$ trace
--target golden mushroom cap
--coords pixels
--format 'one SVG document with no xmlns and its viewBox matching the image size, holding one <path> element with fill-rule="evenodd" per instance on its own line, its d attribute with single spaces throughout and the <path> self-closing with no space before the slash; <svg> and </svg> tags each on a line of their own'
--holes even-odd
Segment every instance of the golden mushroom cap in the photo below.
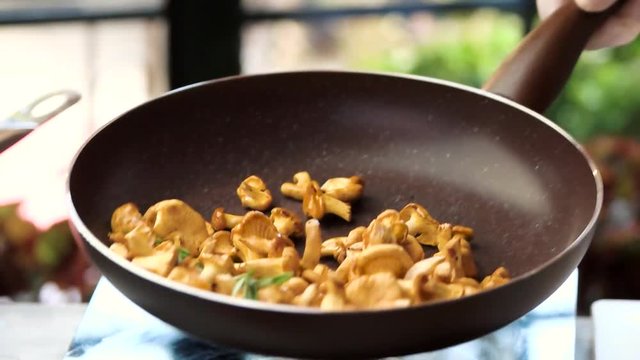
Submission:
<svg viewBox="0 0 640 360">
<path fill-rule="evenodd" d="M 354 304 L 357 308 L 366 309 L 395 307 L 399 304 L 398 301 L 404 299 L 405 295 L 395 276 L 387 272 L 361 276 L 358 277 L 346 285 L 345 290 L 345 296 L 349 303 Z M 408 306 L 410 303 L 406 303 Z"/>
<path fill-rule="evenodd" d="M 419 243 L 426 245 L 435 246 L 438 244 L 437 239 L 438 226 L 440 225 L 438 221 L 434 219 L 424 207 L 416 203 L 409 203 L 399 212 L 401 220 L 407 225 L 408 233 L 416 238 Z"/>
<path fill-rule="evenodd" d="M 402 221 L 398 212 L 390 209 L 384 211 L 373 220 L 362 234 L 362 240 L 365 248 L 375 245 L 382 244 L 399 244 L 404 242 L 408 233 L 407 225 Z"/>
<path fill-rule="evenodd" d="M 259 258 L 267 257 L 270 252 L 273 245 L 272 243 L 278 235 L 277 230 L 269 218 L 259 211 L 251 211 L 246 214 L 241 222 L 232 229 L 231 234 L 232 243 L 238 250 L 238 254 L 243 261 Z"/>
<path fill-rule="evenodd" d="M 304 230 L 302 220 L 294 213 L 284 208 L 280 207 L 276 207 L 271 210 L 270 218 L 276 228 L 278 232 L 286 236 L 300 237 L 304 235 Z"/>
<path fill-rule="evenodd" d="M 356 259 L 356 273 L 360 275 L 369 275 L 382 272 L 387 272 L 392 274 L 396 277 L 403 277 L 413 264 L 412 260 L 408 253 L 400 246 L 395 244 L 379 244 L 377 245 L 369 246 L 360 253 Z"/>
<path fill-rule="evenodd" d="M 200 244 L 199 249 L 199 253 L 218 254 L 224 254 L 232 256 L 235 255 L 236 250 L 231 240 L 231 232 L 223 230 L 216 232 Z"/>
<path fill-rule="evenodd" d="M 132 263 L 162 276 L 167 276 L 176 263 L 178 255 L 177 252 L 177 248 L 173 242 L 169 241 L 165 241 L 155 247 L 151 255 L 134 257 Z"/>
<path fill-rule="evenodd" d="M 351 202 L 358 199 L 362 196 L 364 189 L 364 180 L 359 176 L 353 176 L 349 177 L 341 177 L 331 178 L 324 182 L 321 188 L 324 193 L 339 200 L 347 202 Z"/>
<path fill-rule="evenodd" d="M 177 199 L 172 199 L 159 202 L 149 208 L 144 214 L 143 219 L 146 223 L 152 226 L 153 232 L 162 237 L 167 236 L 173 233 L 179 233 L 182 245 L 192 253 L 197 253 L 200 244 L 209 236 L 205 220 L 199 213 L 184 202 Z"/>
<path fill-rule="evenodd" d="M 112 214 L 111 221 L 111 228 L 113 233 L 127 233 L 135 228 L 137 224 L 141 221 L 142 215 L 137 207 L 134 203 L 128 202 L 116 208 Z"/>
<path fill-rule="evenodd" d="M 251 209 L 264 211 L 270 207 L 273 199 L 271 193 L 262 179 L 255 175 L 251 175 L 242 181 L 236 191 L 237 194 L 243 206 Z"/>
</svg>

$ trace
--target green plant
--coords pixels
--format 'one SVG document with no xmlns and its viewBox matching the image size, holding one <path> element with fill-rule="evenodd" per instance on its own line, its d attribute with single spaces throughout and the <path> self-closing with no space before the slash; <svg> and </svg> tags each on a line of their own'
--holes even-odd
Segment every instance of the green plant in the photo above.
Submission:
<svg viewBox="0 0 640 360">
<path fill-rule="evenodd" d="M 640 40 L 621 48 L 585 52 L 581 57 L 570 79 L 556 101 L 545 114 L 549 118 L 565 129 L 580 141 L 586 141 L 598 135 L 640 135 L 640 106 Z M 415 47 L 409 56 L 398 57 L 392 49 L 377 59 L 369 59 L 357 66 L 378 70 L 416 74 L 454 81 L 479 88 L 522 39 L 522 24 L 518 17 L 490 10 L 479 10 L 454 15 L 445 20 L 437 20 L 445 24 L 439 25 L 438 33 L 443 35 Z"/>
<path fill-rule="evenodd" d="M 555 121 L 578 139 L 584 141 L 599 135 L 627 135 L 636 136 L 640 135 L 640 125 L 637 121 L 640 116 L 640 44 L 639 41 L 624 47 L 583 53 L 571 77 L 564 90 L 547 113 L 548 117 Z"/>
</svg>

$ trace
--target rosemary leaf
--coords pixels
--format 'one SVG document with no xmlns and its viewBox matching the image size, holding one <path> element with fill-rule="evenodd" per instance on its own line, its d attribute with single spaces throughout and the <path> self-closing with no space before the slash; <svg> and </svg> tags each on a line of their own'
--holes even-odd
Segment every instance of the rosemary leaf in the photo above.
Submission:
<svg viewBox="0 0 640 360">
<path fill-rule="evenodd" d="M 289 279 L 294 275 L 290 272 L 286 272 L 275 276 L 257 279 L 253 277 L 253 272 L 252 271 L 239 275 L 235 277 L 236 282 L 234 285 L 232 292 L 232 296 L 237 296 L 242 290 L 244 298 L 256 300 L 258 292 L 261 288 L 273 285 L 280 285 Z"/>
<path fill-rule="evenodd" d="M 279 285 L 290 279 L 293 275 L 291 272 L 285 272 L 272 277 L 267 277 L 259 279 L 257 285 L 258 288 L 261 288 L 273 285 Z"/>
<path fill-rule="evenodd" d="M 178 250 L 178 264 L 180 264 L 185 261 L 185 260 L 189 255 L 190 257 L 190 253 L 188 249 L 181 247 Z"/>
<path fill-rule="evenodd" d="M 236 277 L 236 281 L 232 290 L 232 296 L 237 296 L 241 290 L 242 291 L 246 281 L 246 277 L 244 273 L 243 275 L 241 275 Z"/>
</svg>

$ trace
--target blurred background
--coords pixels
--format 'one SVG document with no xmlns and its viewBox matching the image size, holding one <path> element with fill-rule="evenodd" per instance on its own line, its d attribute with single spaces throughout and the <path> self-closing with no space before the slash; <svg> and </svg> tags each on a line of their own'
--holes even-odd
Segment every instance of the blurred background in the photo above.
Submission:
<svg viewBox="0 0 640 360">
<path fill-rule="evenodd" d="M 304 69 L 344 69 L 419 74 L 479 87 L 538 20 L 533 0 L 381 0 L 364 2 L 355 0 L 175 0 L 0 0 L 0 116 L 7 117 L 42 94 L 61 89 L 73 89 L 83 94 L 80 102 L 0 154 L 0 297 L 10 301 L 75 302 L 87 301 L 100 275 L 74 244 L 66 219 L 64 181 L 72 156 L 89 134 L 119 114 L 171 89 L 196 82 L 230 75 Z M 622 48 L 584 52 L 573 75 L 560 97 L 545 115 L 583 143 L 596 160 L 604 176 L 606 204 L 592 245 L 580 268 L 579 313 L 588 315 L 590 303 L 599 298 L 640 298 L 640 143 L 636 140 L 640 132 L 640 41 Z"/>
</svg>

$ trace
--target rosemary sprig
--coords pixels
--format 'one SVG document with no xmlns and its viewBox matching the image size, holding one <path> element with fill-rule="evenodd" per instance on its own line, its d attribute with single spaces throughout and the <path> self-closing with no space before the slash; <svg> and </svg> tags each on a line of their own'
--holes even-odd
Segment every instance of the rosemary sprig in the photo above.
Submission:
<svg viewBox="0 0 640 360">
<path fill-rule="evenodd" d="M 190 256 L 190 253 L 188 249 L 181 247 L 178 250 L 178 256 L 177 263 L 180 264 L 185 261 L 188 256 Z"/>
<path fill-rule="evenodd" d="M 257 299 L 257 294 L 259 289 L 273 285 L 280 285 L 289 279 L 294 275 L 290 272 L 285 272 L 271 277 L 255 278 L 253 275 L 253 271 L 249 271 L 235 277 L 235 283 L 232 292 L 232 296 L 237 296 L 242 290 L 245 298 L 254 300 Z"/>
</svg>

